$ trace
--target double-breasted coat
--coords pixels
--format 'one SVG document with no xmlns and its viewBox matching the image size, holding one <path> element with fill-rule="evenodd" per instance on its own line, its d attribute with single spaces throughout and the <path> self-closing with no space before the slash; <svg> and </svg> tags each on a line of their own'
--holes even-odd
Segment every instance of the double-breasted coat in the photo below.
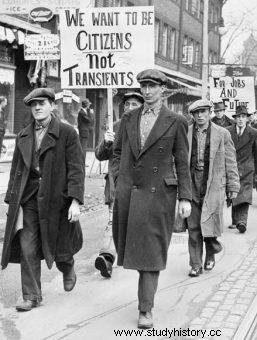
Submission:
<svg viewBox="0 0 257 340">
<path fill-rule="evenodd" d="M 252 195 L 254 174 L 257 174 L 257 130 L 247 125 L 244 130 L 243 134 L 239 138 L 236 130 L 236 125 L 232 126 L 227 128 L 231 135 L 236 151 L 237 164 L 240 178 L 240 190 L 237 198 L 232 201 L 232 205 L 236 206 L 243 203 L 247 203 L 252 204 Z"/>
<path fill-rule="evenodd" d="M 209 169 L 206 192 L 203 202 L 201 216 L 201 229 L 203 237 L 216 237 L 220 236 L 223 230 L 223 210 L 227 192 L 239 192 L 240 185 L 236 159 L 236 152 L 229 132 L 224 128 L 219 126 L 214 123 L 211 123 L 210 140 L 210 146 Z M 191 158 L 193 130 L 193 125 L 191 125 L 188 130 L 189 150 L 189 154 Z M 190 224 L 191 218 L 187 218 L 187 223 Z"/>
<path fill-rule="evenodd" d="M 65 261 L 82 248 L 82 233 L 79 221 L 71 224 L 68 220 L 68 210 L 73 198 L 77 199 L 80 203 L 83 203 L 84 195 L 84 161 L 82 151 L 77 133 L 70 125 L 61 122 L 53 116 L 48 129 L 42 141 L 39 158 L 39 165 L 41 174 L 39 188 L 37 195 L 40 229 L 42 245 L 42 252 L 48 267 L 51 268 L 54 261 Z M 16 223 L 23 193 L 27 182 L 31 166 L 34 128 L 32 123 L 20 132 L 17 137 L 5 202 L 9 204 L 4 240 L 1 263 L 3 269 L 7 266 L 9 262 L 20 262 L 20 247 L 18 233 L 16 230 Z"/>
<path fill-rule="evenodd" d="M 158 117 L 141 151 L 140 149 L 139 127 L 142 108 L 131 111 L 122 117 L 120 129 L 114 144 L 113 172 L 116 186 L 113 216 L 113 235 L 118 257 L 117 263 L 125 268 L 146 271 L 157 271 L 165 269 L 168 249 L 172 233 L 174 221 L 176 198 L 191 200 L 191 192 L 190 173 L 188 163 L 188 146 L 187 133 L 188 125 L 184 117 L 170 111 L 163 105 Z M 176 174 L 174 170 L 174 161 L 176 168 Z"/>
</svg>

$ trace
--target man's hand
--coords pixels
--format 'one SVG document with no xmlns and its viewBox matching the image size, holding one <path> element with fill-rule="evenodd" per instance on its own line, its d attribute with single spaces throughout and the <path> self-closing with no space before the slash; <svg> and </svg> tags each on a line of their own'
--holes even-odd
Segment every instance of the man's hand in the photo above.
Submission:
<svg viewBox="0 0 257 340">
<path fill-rule="evenodd" d="M 69 209 L 68 214 L 68 219 L 70 222 L 74 222 L 78 221 L 80 214 L 79 202 L 75 199 L 74 198 Z"/>
<path fill-rule="evenodd" d="M 111 143 L 114 142 L 115 137 L 115 133 L 113 131 L 109 130 L 108 129 L 105 133 L 104 137 L 104 141 L 107 143 Z"/>
<path fill-rule="evenodd" d="M 227 198 L 231 200 L 236 198 L 238 194 L 237 192 L 231 192 L 233 191 L 229 192 L 228 193 Z"/>
<path fill-rule="evenodd" d="M 191 203 L 189 201 L 185 200 L 180 200 L 179 203 L 178 207 L 178 211 L 179 215 L 183 218 L 186 218 L 190 216 L 191 212 Z"/>
</svg>

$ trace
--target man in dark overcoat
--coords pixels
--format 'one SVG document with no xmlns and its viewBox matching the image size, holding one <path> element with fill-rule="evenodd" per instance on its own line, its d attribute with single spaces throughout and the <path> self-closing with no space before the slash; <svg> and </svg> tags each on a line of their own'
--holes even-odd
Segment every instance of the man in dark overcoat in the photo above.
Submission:
<svg viewBox="0 0 257 340">
<path fill-rule="evenodd" d="M 79 205 L 83 203 L 84 191 L 84 159 L 78 136 L 74 128 L 67 124 L 61 122 L 51 114 L 54 107 L 55 93 L 51 88 L 38 88 L 29 93 L 24 99 L 25 104 L 30 106 L 33 117 L 33 122 L 20 132 L 17 137 L 5 202 L 9 205 L 1 262 L 2 268 L 6 268 L 9 262 L 20 263 L 23 301 L 16 306 L 17 311 L 28 311 L 39 305 L 42 300 L 41 283 L 41 259 L 45 258 L 49 270 L 56 261 L 56 266 L 63 274 L 63 284 L 66 291 L 72 290 L 76 282 L 76 278 L 73 255 L 82 248 L 82 231 L 78 220 L 80 211 Z"/>
<path fill-rule="evenodd" d="M 86 99 L 82 101 L 82 105 L 78 113 L 77 122 L 78 129 L 79 133 L 79 137 L 81 145 L 85 159 L 86 161 L 86 156 L 88 141 L 90 133 L 93 129 L 94 125 L 94 118 L 93 109 L 89 107 L 91 106 L 91 102 L 86 97 Z"/>
<path fill-rule="evenodd" d="M 252 202 L 253 181 L 257 173 L 257 130 L 247 124 L 249 115 L 246 106 L 238 106 L 233 117 L 236 123 L 235 125 L 228 128 L 235 146 L 237 159 L 237 163 L 240 179 L 240 191 L 236 199 L 232 200 L 232 225 L 228 227 L 231 229 L 237 228 L 240 233 L 244 233 L 247 227 L 247 223 L 249 206 Z"/>
<path fill-rule="evenodd" d="M 187 219 L 188 232 L 189 234 L 188 244 L 191 268 L 189 272 L 189 276 L 194 277 L 199 276 L 202 272 L 203 243 L 205 245 L 206 254 L 204 264 L 204 269 L 208 271 L 213 270 L 215 263 L 215 254 L 221 251 L 222 247 L 217 238 L 221 235 L 223 228 L 223 211 L 226 194 L 229 199 L 234 199 L 239 191 L 239 179 L 236 160 L 236 152 L 229 132 L 225 129 L 211 122 L 210 117 L 211 102 L 205 99 L 196 101 L 190 105 L 189 110 L 193 116 L 195 123 L 189 127 L 188 135 L 189 145 L 189 160 L 191 173 L 192 187 L 192 210 L 191 214 Z"/>
<path fill-rule="evenodd" d="M 108 172 L 105 176 L 105 204 L 108 205 L 109 215 L 109 220 L 104 230 L 104 234 L 101 248 L 98 256 L 95 261 L 95 266 L 100 272 L 103 277 L 110 278 L 112 274 L 112 267 L 116 257 L 116 253 L 112 233 L 112 221 L 114 198 L 114 182 L 112 172 L 113 150 L 113 142 L 116 134 L 119 129 L 120 125 L 120 119 L 114 123 L 113 130 L 108 129 L 104 135 L 103 141 L 96 147 L 95 154 L 96 158 L 100 161 L 108 160 Z M 144 101 L 143 96 L 139 93 L 134 91 L 130 91 L 124 94 L 123 102 L 124 106 L 124 114 L 129 111 L 136 108 L 140 107 Z"/>
<path fill-rule="evenodd" d="M 225 113 L 226 111 L 226 107 L 223 101 L 219 102 L 216 102 L 213 104 L 213 108 L 215 116 L 211 119 L 213 123 L 214 123 L 217 125 L 225 128 L 229 126 L 233 125 L 233 120 L 228 117 Z"/>
<path fill-rule="evenodd" d="M 138 288 L 139 310 L 138 328 L 149 328 L 153 327 L 152 312 L 154 297 L 158 283 L 159 271 L 165 269 L 168 249 L 171 237 L 175 214 L 176 197 L 179 199 L 179 211 L 184 218 L 190 214 L 191 187 L 188 160 L 188 148 L 187 133 L 188 125 L 184 117 L 168 110 L 162 103 L 162 96 L 168 78 L 161 72 L 155 69 L 149 69 L 139 73 L 137 77 L 145 103 L 141 108 L 129 112 L 122 117 L 119 131 L 114 143 L 113 173 L 116 184 L 115 198 L 113 216 L 113 235 L 118 257 L 117 264 L 125 268 L 139 271 L 139 284 Z M 176 168 L 174 172 L 174 161 Z"/>
</svg>

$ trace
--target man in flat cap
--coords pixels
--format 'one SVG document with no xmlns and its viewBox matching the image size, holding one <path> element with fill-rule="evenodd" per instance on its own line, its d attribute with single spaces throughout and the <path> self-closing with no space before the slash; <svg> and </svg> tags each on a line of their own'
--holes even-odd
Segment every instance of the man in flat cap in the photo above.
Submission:
<svg viewBox="0 0 257 340">
<path fill-rule="evenodd" d="M 109 209 L 109 219 L 108 223 L 105 228 L 102 246 L 98 255 L 95 261 L 95 266 L 100 272 L 103 277 L 110 278 L 112 274 L 112 266 L 115 261 L 116 255 L 115 247 L 113 242 L 112 227 L 113 204 L 114 202 L 114 182 L 112 172 L 113 150 L 113 144 L 115 135 L 119 129 L 120 125 L 120 120 L 114 123 L 113 129 L 114 131 L 108 129 L 104 135 L 103 141 L 96 147 L 95 154 L 96 158 L 100 161 L 108 160 L 108 172 L 105 177 L 106 182 L 105 187 L 105 204 L 107 204 Z M 124 106 L 124 115 L 131 110 L 141 107 L 144 101 L 143 96 L 138 92 L 134 91 L 130 91 L 124 94 L 123 102 Z"/>
<path fill-rule="evenodd" d="M 189 272 L 189 276 L 194 277 L 199 276 L 202 272 L 203 241 L 205 243 L 206 257 L 205 255 L 204 269 L 208 271 L 212 270 L 215 264 L 215 254 L 221 251 L 222 247 L 217 239 L 221 234 L 223 227 L 223 209 L 226 196 L 230 199 L 234 199 L 239 191 L 239 178 L 237 169 L 235 148 L 227 130 L 211 122 L 211 105 L 210 101 L 201 99 L 196 101 L 189 106 L 189 111 L 193 116 L 195 123 L 189 127 L 188 135 L 189 149 L 189 158 L 192 186 L 192 210 L 191 215 L 187 218 L 187 222 L 189 237 L 188 243 L 191 268 Z"/>
<path fill-rule="evenodd" d="M 257 173 L 257 130 L 247 124 L 250 115 L 246 107 L 242 105 L 237 107 L 233 117 L 236 123 L 235 125 L 228 128 L 235 146 L 236 151 L 237 163 L 240 179 L 240 191 L 237 197 L 231 201 L 232 205 L 232 225 L 228 227 L 231 229 L 237 228 L 240 233 L 244 233 L 247 227 L 247 223 L 249 206 L 252 202 L 253 181 Z"/>
<path fill-rule="evenodd" d="M 215 102 L 213 106 L 215 117 L 212 118 L 212 122 L 213 122 L 217 125 L 224 127 L 227 127 L 233 125 L 233 120 L 226 116 L 225 112 L 226 108 L 226 107 L 223 101 L 219 102 Z"/>
<path fill-rule="evenodd" d="M 139 73 L 137 77 L 145 103 L 141 108 L 133 110 L 122 116 L 120 129 L 114 142 L 113 174 L 116 185 L 113 215 L 113 236 L 118 257 L 117 264 L 127 269 L 133 269 L 139 271 L 138 298 L 139 302 L 138 307 L 139 311 L 138 328 L 153 328 L 152 310 L 154 303 L 154 297 L 157 289 L 159 272 L 166 268 L 167 254 L 174 222 L 176 199 L 178 195 L 180 214 L 184 217 L 189 216 L 191 209 L 191 190 L 188 160 L 187 122 L 184 117 L 168 110 L 162 103 L 162 96 L 167 79 L 163 73 L 155 69 L 149 69 Z M 174 163 L 176 167 L 176 174 L 174 170 Z"/>
<path fill-rule="evenodd" d="M 80 212 L 79 205 L 83 203 L 84 191 L 84 164 L 83 155 L 78 136 L 75 130 L 69 125 L 61 122 L 51 114 L 54 107 L 55 93 L 51 88 L 37 88 L 27 95 L 24 99 L 25 104 L 30 106 L 34 121 L 17 135 L 16 143 L 5 201 L 9 206 L 2 255 L 1 264 L 3 269 L 7 267 L 8 263 L 20 263 L 21 269 L 21 279 L 23 300 L 16 307 L 17 311 L 29 311 L 33 308 L 38 306 L 42 300 L 41 283 L 41 259 L 45 259 L 47 265 L 50 270 L 54 261 L 59 270 L 63 273 L 64 291 L 71 291 L 75 285 L 76 281 L 73 255 L 82 248 L 82 231 L 78 220 Z"/>
</svg>

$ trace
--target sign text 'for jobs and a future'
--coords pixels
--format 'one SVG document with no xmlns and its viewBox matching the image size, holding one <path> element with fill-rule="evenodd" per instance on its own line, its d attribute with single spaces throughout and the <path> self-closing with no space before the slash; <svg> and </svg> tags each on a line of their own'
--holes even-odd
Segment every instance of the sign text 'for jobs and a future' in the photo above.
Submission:
<svg viewBox="0 0 257 340">
<path fill-rule="evenodd" d="M 60 15 L 61 51 L 62 57 L 61 74 L 62 88 L 103 88 L 118 87 L 122 88 L 137 87 L 136 75 L 143 69 L 154 67 L 154 8 L 150 6 L 144 7 L 137 6 L 136 8 L 127 7 L 107 8 L 88 8 L 84 11 L 81 9 L 61 10 Z"/>
</svg>

